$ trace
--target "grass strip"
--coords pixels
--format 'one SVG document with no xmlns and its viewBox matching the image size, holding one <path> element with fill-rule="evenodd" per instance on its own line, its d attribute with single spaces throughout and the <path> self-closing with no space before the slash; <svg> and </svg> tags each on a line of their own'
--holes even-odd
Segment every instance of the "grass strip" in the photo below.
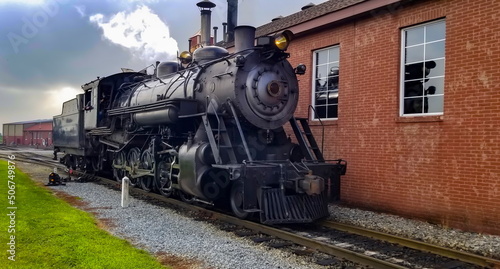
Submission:
<svg viewBox="0 0 500 269">
<path fill-rule="evenodd" d="M 47 189 L 36 185 L 28 176 L 16 169 L 14 181 L 10 179 L 9 168 L 6 161 L 0 160 L 0 251 L 3 253 L 0 258 L 0 268 L 101 268 L 165 268 L 152 256 L 148 252 L 134 248 L 129 242 L 113 236 L 107 232 L 98 228 L 96 219 L 89 213 L 80 210 L 57 198 Z M 15 195 L 9 195 L 9 180 L 15 183 Z M 15 240 L 15 262 L 8 258 L 12 257 L 11 242 Z M 9 203 L 12 199 L 16 203 L 13 205 Z M 9 201 L 9 196 L 15 196 L 15 201 L 11 197 Z M 8 207 L 16 207 L 16 209 L 8 209 Z M 14 217 L 14 226 L 12 220 L 12 214 Z M 15 236 L 14 240 L 10 236 Z"/>
</svg>

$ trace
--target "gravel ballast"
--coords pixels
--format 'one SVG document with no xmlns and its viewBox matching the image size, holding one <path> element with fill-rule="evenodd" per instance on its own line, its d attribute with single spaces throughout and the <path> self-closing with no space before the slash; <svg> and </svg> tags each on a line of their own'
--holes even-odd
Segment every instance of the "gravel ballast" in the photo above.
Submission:
<svg viewBox="0 0 500 269">
<path fill-rule="evenodd" d="M 431 224 L 421 221 L 409 219 L 392 215 L 363 210 L 332 205 L 330 205 L 329 210 L 331 215 L 329 219 L 343 223 L 350 224 L 411 239 L 420 240 L 425 242 L 450 248 L 460 250 L 498 259 L 500 259 L 500 236 L 491 235 L 467 232 Z"/>
</svg>

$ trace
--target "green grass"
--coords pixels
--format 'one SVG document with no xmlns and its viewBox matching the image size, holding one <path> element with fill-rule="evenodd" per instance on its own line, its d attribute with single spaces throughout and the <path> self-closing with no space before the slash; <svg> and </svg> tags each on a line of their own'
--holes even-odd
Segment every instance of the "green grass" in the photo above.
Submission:
<svg viewBox="0 0 500 269">
<path fill-rule="evenodd" d="M 152 256 L 148 252 L 134 248 L 131 244 L 124 240 L 115 237 L 97 227 L 96 221 L 91 214 L 74 208 L 64 201 L 57 198 L 48 190 L 35 184 L 29 177 L 17 170 L 15 180 L 16 191 L 15 198 L 16 214 L 15 233 L 9 233 L 9 215 L 8 184 L 8 170 L 6 161 L 0 161 L 0 252 L 0 268 L 131 268 L 165 268 Z M 8 244 L 10 235 L 15 235 L 15 261 L 9 260 Z"/>
</svg>

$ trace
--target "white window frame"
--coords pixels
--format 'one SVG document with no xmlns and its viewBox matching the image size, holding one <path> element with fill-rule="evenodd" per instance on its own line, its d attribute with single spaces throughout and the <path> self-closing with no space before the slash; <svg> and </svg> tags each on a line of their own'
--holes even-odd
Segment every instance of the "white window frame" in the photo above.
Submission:
<svg viewBox="0 0 500 269">
<path fill-rule="evenodd" d="M 317 54 L 322 51 L 326 51 L 334 48 L 338 48 L 339 53 L 338 57 L 339 57 L 338 61 L 336 61 L 330 62 L 330 59 L 327 60 L 326 64 L 337 63 L 337 65 L 340 71 L 340 44 L 336 45 L 330 46 L 325 48 L 319 49 L 313 51 L 313 65 L 312 63 L 313 69 L 312 75 L 311 90 L 312 88 L 311 95 L 311 105 L 314 109 L 316 105 L 316 76 L 317 64 L 316 66 L 317 58 Z M 307 109 L 313 111 L 310 111 L 311 115 L 311 120 L 314 121 L 325 121 L 338 120 L 338 109 L 339 103 L 337 97 L 337 117 L 333 118 L 334 117 L 328 118 L 322 118 L 316 117 L 316 115 L 315 111 L 310 108 Z M 338 79 L 338 83 L 337 89 L 338 93 L 340 89 L 340 72 L 339 71 Z"/>
<path fill-rule="evenodd" d="M 446 20 L 444 19 L 423 23 L 414 26 L 403 28 L 401 30 L 401 44 L 400 67 L 400 91 L 399 95 L 400 103 L 399 113 L 400 117 L 412 117 L 419 116 L 417 117 L 427 116 L 439 116 L 444 114 L 444 88 L 442 94 L 435 94 L 432 96 L 443 96 L 443 112 L 419 113 L 404 113 L 405 95 L 405 63 L 406 49 L 415 46 L 424 45 L 424 56 L 425 54 L 425 50 L 428 44 L 444 41 L 445 43 L 445 51 L 446 49 L 446 33 L 444 39 L 436 40 L 429 42 L 425 39 L 427 28 L 427 26 L 438 23 L 445 23 L 446 28 Z M 424 27 L 424 39 L 423 43 L 415 45 L 406 46 L 406 39 L 405 35 L 406 31 L 420 27 Z M 428 59 L 428 61 L 435 60 L 443 60 L 444 64 L 444 72 L 442 76 L 428 77 L 431 78 L 443 78 L 443 82 L 445 80 L 446 68 L 446 54 L 442 57 L 432 59 Z"/>
</svg>

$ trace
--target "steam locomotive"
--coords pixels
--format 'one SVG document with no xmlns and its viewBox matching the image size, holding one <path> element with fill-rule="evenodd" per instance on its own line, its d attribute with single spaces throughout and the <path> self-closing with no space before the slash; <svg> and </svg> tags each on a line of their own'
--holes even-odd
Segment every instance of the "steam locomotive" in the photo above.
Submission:
<svg viewBox="0 0 500 269">
<path fill-rule="evenodd" d="M 287 60 L 289 54 L 285 52 L 293 34 L 287 31 L 275 36 L 266 36 L 255 39 L 255 28 L 248 26 L 237 26 L 235 30 L 234 54 L 221 47 L 209 46 L 197 49 L 192 55 L 186 51 L 180 54 L 178 62 L 157 63 L 154 74 L 150 75 L 140 72 L 124 72 L 97 79 L 82 86 L 83 93 L 63 104 L 62 114 L 54 117 L 53 130 L 55 153 L 64 152 L 61 162 L 68 166 L 88 171 L 112 171 L 115 178 L 120 180 L 125 176 L 130 178 L 131 184 L 140 186 L 146 190 L 155 190 L 166 196 L 177 195 L 186 202 L 201 202 L 230 208 L 236 217 L 245 218 L 258 213 L 261 222 L 266 224 L 311 222 L 328 216 L 328 193 L 340 187 L 338 183 L 331 185 L 332 180 L 345 173 L 346 164 L 343 160 L 325 161 L 306 119 L 293 118 L 299 96 L 297 74 L 304 74 L 306 67 L 301 64 L 294 68 Z M 293 131 L 295 143 L 284 127 Z"/>
</svg>

